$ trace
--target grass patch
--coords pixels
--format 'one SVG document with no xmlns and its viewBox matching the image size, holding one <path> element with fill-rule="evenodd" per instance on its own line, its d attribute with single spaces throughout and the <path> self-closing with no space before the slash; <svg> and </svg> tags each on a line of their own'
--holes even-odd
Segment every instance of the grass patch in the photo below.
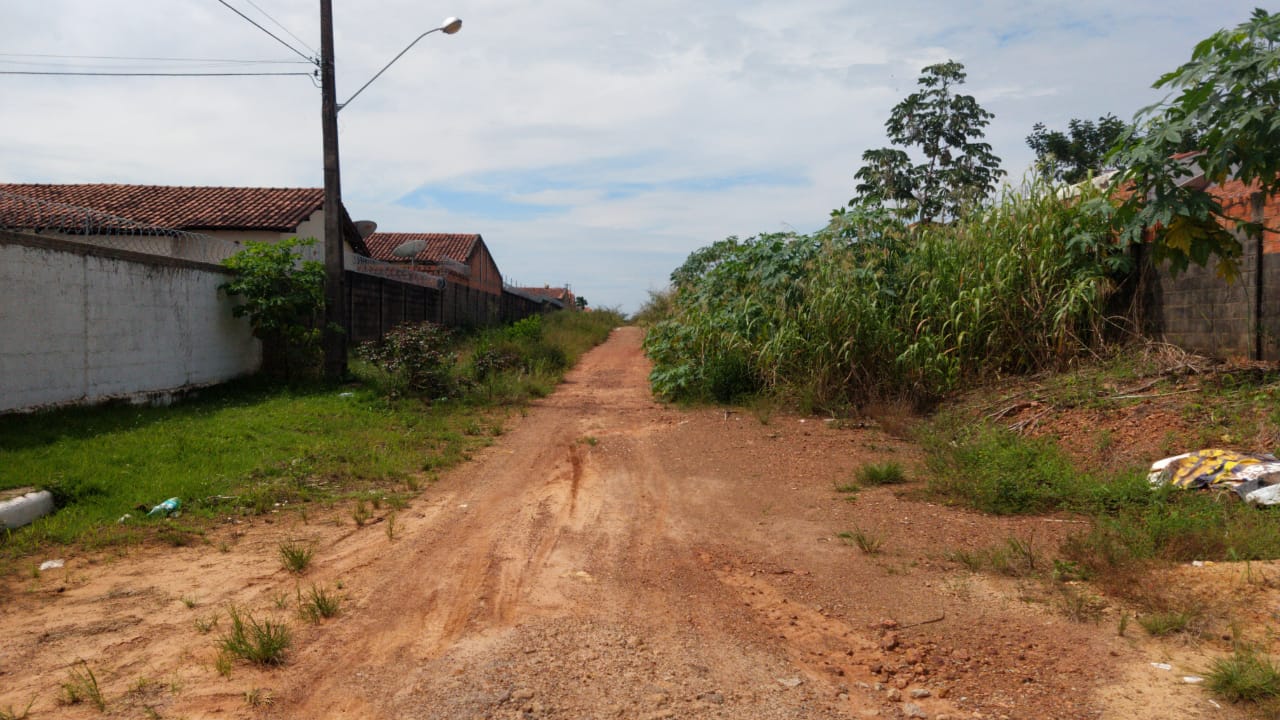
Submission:
<svg viewBox="0 0 1280 720">
<path fill-rule="evenodd" d="M 1191 610 L 1179 610 L 1177 611 L 1165 611 L 1149 613 L 1138 618 L 1138 622 L 1150 635 L 1158 637 L 1166 636 L 1184 632 L 1190 629 L 1193 622 L 1199 615 Z"/>
<path fill-rule="evenodd" d="M 1011 577 L 1031 577 L 1042 573 L 1045 569 L 1043 559 L 1028 541 L 1011 537 L 1001 544 L 972 551 L 953 550 L 947 554 L 947 559 L 962 565 L 971 572 L 990 572 Z"/>
<path fill-rule="evenodd" d="M 323 619 L 335 617 L 340 613 L 341 605 L 341 599 L 336 592 L 332 593 L 313 585 L 305 596 L 299 590 L 298 597 L 299 612 L 303 618 L 314 624 L 318 624 Z"/>
<path fill-rule="evenodd" d="M 856 473 L 857 480 L 864 486 L 873 486 L 905 483 L 907 480 L 902 467 L 898 462 L 891 462 L 867 464 L 859 468 Z"/>
<path fill-rule="evenodd" d="M 303 574 L 308 568 L 313 558 L 314 550 L 310 545 L 296 541 L 289 541 L 280 544 L 279 551 L 282 563 L 285 569 L 294 574 Z"/>
<path fill-rule="evenodd" d="M 69 672 L 67 679 L 61 685 L 63 702 L 72 705 L 88 701 L 100 712 L 106 712 L 106 702 L 98 683 L 96 677 L 86 661 L 81 660 Z"/>
<path fill-rule="evenodd" d="M 199 525 L 225 515 L 266 513 L 310 502 L 416 483 L 414 472 L 443 470 L 464 460 L 470 451 L 492 441 L 493 406 L 523 402 L 550 393 L 568 366 L 621 322 L 616 312 L 557 313 L 539 320 L 544 359 L 491 373 L 486 381 L 502 385 L 501 393 L 490 393 L 476 381 L 460 382 L 448 401 L 386 396 L 387 377 L 368 363 L 352 362 L 355 381 L 340 387 L 322 384 L 283 385 L 258 377 L 209 388 L 170 407 L 144 407 L 122 404 L 0 416 L 0 490 L 32 485 L 50 489 L 59 510 L 26 527 L 0 536 L 0 559 L 25 557 L 51 545 L 78 544 L 90 549 L 132 544 L 153 538 L 178 546 L 202 541 Z M 182 499 L 184 526 L 144 518 L 136 509 L 172 496 Z M 454 374 L 461 378 L 471 372 L 465 359 L 480 336 L 462 337 Z M 489 429 L 474 436 L 461 431 L 471 426 Z M 122 524 L 116 522 L 127 513 L 134 516 Z"/>
<path fill-rule="evenodd" d="M 849 544 L 858 547 L 864 554 L 873 555 L 877 554 L 881 551 L 883 544 L 883 537 L 877 534 L 855 527 L 852 531 L 840 532 L 836 535 Z"/>
<path fill-rule="evenodd" d="M 259 621 L 251 615 L 233 606 L 227 611 L 232 628 L 220 638 L 220 647 L 225 657 L 239 658 L 258 665 L 278 665 L 283 664 L 286 654 L 292 643 L 292 633 L 286 624 L 270 620 Z"/>
<path fill-rule="evenodd" d="M 1216 660 L 1206 674 L 1207 685 L 1212 691 L 1230 701 L 1261 702 L 1280 698 L 1280 671 L 1270 657 L 1246 648 L 1237 648 L 1230 656 Z"/>
</svg>

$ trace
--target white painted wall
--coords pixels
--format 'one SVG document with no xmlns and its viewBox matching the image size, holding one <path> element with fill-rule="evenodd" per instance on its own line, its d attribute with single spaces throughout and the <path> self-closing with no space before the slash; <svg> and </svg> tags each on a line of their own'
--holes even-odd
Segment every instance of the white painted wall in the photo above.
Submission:
<svg viewBox="0 0 1280 720">
<path fill-rule="evenodd" d="M 261 349 L 246 320 L 232 318 L 230 302 L 216 289 L 228 276 L 211 270 L 151 264 L 16 243 L 0 234 L 0 412 L 71 403 L 89 403 L 117 397 L 133 397 L 215 383 L 255 371 L 261 364 Z"/>
</svg>

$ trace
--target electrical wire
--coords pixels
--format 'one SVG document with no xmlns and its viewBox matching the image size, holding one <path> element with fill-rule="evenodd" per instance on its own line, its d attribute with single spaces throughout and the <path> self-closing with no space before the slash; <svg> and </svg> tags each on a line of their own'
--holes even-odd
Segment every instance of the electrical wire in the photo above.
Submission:
<svg viewBox="0 0 1280 720">
<path fill-rule="evenodd" d="M 309 62 L 316 63 L 315 59 L 306 55 L 264 27 L 224 0 L 217 1 L 231 10 L 242 18 L 262 31 L 293 52 Z"/>
<path fill-rule="evenodd" d="M 317 57 L 321 54 L 292 32 L 286 27 L 263 9 L 252 0 L 246 0 L 247 3 L 261 13 L 282 30 L 305 48 L 311 52 L 313 57 Z"/>
<path fill-rule="evenodd" d="M 285 77 L 290 76 L 311 77 L 313 73 L 149 73 L 145 72 L 123 73 L 97 72 L 55 72 L 55 70 L 0 70 L 0 76 L 70 76 L 93 77 Z"/>
<path fill-rule="evenodd" d="M 247 59 L 213 58 L 167 57 L 104 56 L 92 55 L 75 55 L 24 53 L 6 53 L 0 52 L 0 57 L 25 58 L 41 58 L 75 60 L 157 61 L 166 62 L 205 62 L 255 64 L 313 64 L 310 58 L 301 61 L 289 60 Z M 1 60 L 0 62 L 17 62 Z"/>
</svg>

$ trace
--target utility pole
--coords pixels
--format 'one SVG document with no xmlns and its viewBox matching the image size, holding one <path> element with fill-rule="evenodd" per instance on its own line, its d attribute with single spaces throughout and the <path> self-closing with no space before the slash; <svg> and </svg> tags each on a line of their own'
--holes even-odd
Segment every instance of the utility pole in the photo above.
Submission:
<svg viewBox="0 0 1280 720">
<path fill-rule="evenodd" d="M 337 120 L 332 0 L 320 0 L 322 115 L 324 178 L 324 220 L 325 306 L 323 336 L 324 362 L 324 376 L 330 380 L 338 380 L 345 376 L 347 370 L 345 281 L 344 276 L 344 245 L 342 237 L 340 177 Z"/>
</svg>

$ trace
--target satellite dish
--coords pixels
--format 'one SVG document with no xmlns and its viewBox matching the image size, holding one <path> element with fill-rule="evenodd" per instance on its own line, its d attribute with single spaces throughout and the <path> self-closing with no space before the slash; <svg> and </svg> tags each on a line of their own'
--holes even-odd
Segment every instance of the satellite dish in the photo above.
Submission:
<svg viewBox="0 0 1280 720">
<path fill-rule="evenodd" d="M 426 249 L 428 244 L 426 240 L 418 239 L 408 241 L 399 245 L 392 251 L 392 255 L 399 258 L 413 258 Z"/>
<path fill-rule="evenodd" d="M 376 222 L 369 220 L 361 220 L 354 223 L 356 229 L 359 235 L 362 239 L 366 239 L 376 231 L 377 227 Z"/>
</svg>

